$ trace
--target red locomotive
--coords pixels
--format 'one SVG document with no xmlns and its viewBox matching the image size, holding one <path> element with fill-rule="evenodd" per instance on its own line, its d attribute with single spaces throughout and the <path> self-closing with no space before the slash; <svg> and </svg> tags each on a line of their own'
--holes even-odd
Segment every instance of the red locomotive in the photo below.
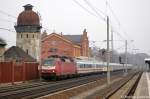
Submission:
<svg viewBox="0 0 150 99">
<path fill-rule="evenodd" d="M 68 57 L 62 56 L 52 56 L 42 62 L 41 70 L 41 74 L 43 78 L 54 78 L 54 79 L 63 77 L 67 77 L 76 75 L 76 70 L 77 72 L 76 65 L 73 59 Z"/>
</svg>

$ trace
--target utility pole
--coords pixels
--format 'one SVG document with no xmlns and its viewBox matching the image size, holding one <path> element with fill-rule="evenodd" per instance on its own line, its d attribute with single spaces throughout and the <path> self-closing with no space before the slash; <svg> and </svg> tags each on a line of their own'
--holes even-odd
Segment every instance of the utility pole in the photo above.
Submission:
<svg viewBox="0 0 150 99">
<path fill-rule="evenodd" d="M 127 73 L 127 40 L 125 40 L 125 73 Z"/>
<path fill-rule="evenodd" d="M 109 46 L 109 16 L 107 16 L 107 83 L 109 86 L 110 82 L 110 71 L 109 67 L 110 59 Z"/>
<path fill-rule="evenodd" d="M 111 50 L 112 48 L 111 57 L 111 62 L 113 62 L 113 57 L 114 45 L 113 46 L 114 42 L 113 37 L 113 31 L 111 27 Z"/>
<path fill-rule="evenodd" d="M 110 57 L 109 44 L 109 40 L 110 42 L 109 37 L 109 19 L 108 6 L 108 1 L 110 0 L 106 0 L 106 6 L 107 20 L 107 85 L 110 85 L 110 70 L 109 67 L 110 69 L 109 65 L 110 61 Z"/>
</svg>

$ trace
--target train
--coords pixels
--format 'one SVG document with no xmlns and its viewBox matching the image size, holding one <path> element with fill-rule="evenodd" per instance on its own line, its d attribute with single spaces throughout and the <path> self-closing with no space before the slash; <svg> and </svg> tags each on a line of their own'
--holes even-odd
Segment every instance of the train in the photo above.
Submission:
<svg viewBox="0 0 150 99">
<path fill-rule="evenodd" d="M 113 71 L 124 70 L 125 68 L 128 69 L 132 69 L 133 66 L 131 64 L 127 64 L 125 67 L 123 64 L 115 63 L 109 63 L 109 68 L 107 68 L 107 63 L 105 62 L 98 61 L 92 58 L 82 57 L 73 58 L 64 56 L 52 56 L 42 61 L 42 64 L 40 69 L 39 69 L 41 73 L 42 78 L 50 78 L 48 79 L 55 78 L 53 79 L 68 77 L 73 77 L 81 75 L 87 75 L 97 73 L 103 73 L 108 71 L 106 70 Z"/>
</svg>

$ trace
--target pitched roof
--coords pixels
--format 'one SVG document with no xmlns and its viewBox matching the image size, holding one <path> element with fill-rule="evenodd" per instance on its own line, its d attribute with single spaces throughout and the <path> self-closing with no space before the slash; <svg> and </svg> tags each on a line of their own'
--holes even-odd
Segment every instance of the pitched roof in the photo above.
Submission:
<svg viewBox="0 0 150 99">
<path fill-rule="evenodd" d="M 6 44 L 6 43 L 1 37 L 0 40 L 0 44 L 1 46 L 5 46 Z"/>
<path fill-rule="evenodd" d="M 69 40 L 73 41 L 75 43 L 81 43 L 81 41 L 82 35 L 64 35 L 62 36 Z"/>
<path fill-rule="evenodd" d="M 21 60 L 31 62 L 37 61 L 29 55 L 23 50 L 20 48 L 16 46 L 13 46 L 10 48 L 6 51 L 5 50 L 4 56 L 5 60 L 10 60 L 14 59 Z"/>
</svg>

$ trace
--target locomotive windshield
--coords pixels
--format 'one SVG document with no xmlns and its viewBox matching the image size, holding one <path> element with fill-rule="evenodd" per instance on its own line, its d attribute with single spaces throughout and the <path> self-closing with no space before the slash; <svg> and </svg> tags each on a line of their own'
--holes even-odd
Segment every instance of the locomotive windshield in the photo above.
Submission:
<svg viewBox="0 0 150 99">
<path fill-rule="evenodd" d="M 48 60 L 44 60 L 42 63 L 42 65 L 47 66 L 54 66 L 54 61 L 55 63 L 54 59 L 46 59 Z"/>
</svg>

